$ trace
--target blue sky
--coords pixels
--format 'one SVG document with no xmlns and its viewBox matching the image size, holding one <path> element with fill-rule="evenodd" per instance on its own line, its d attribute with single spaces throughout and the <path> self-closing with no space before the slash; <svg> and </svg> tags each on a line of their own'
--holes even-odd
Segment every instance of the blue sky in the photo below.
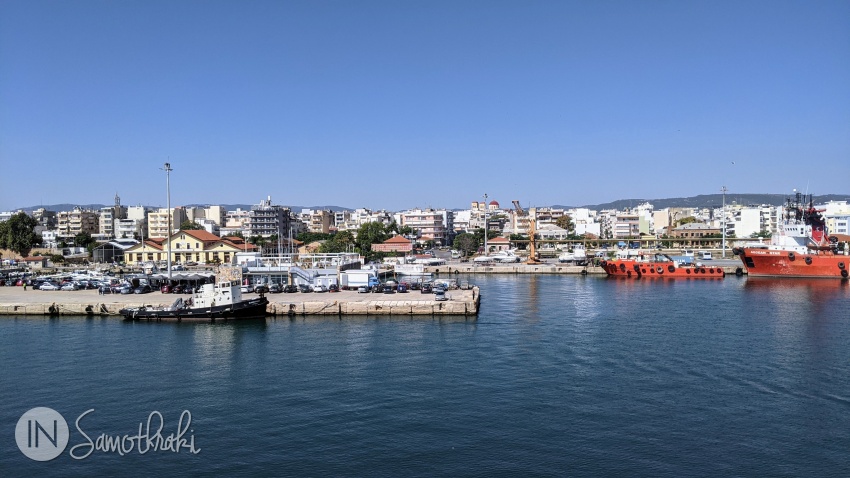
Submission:
<svg viewBox="0 0 850 478">
<path fill-rule="evenodd" d="M 820 194 L 850 192 L 850 1 L 827 1 L 59 1 L 5 0 L 0 5 L 0 211 L 52 203 L 110 203 L 117 191 L 125 205 L 165 205 L 165 161 L 172 163 L 172 205 L 256 203 L 270 194 L 275 204 L 382 208 L 465 207 L 485 193 L 508 206 L 513 198 L 531 206 L 592 204 L 628 198 L 685 196 L 716 193 L 725 184 L 731 193 L 785 193 L 797 188 Z"/>
</svg>

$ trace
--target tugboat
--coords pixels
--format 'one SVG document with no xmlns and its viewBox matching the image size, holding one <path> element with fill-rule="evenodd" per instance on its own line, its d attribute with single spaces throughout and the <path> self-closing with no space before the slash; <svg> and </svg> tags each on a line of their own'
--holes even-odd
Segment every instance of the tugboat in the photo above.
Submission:
<svg viewBox="0 0 850 478">
<path fill-rule="evenodd" d="M 778 229 L 777 233 L 772 236 L 770 244 L 749 244 L 742 247 L 733 248 L 733 253 L 741 258 L 749 277 L 787 277 L 847 279 L 849 257 L 838 252 L 838 237 L 829 235 L 821 210 L 814 208 L 812 196 L 805 196 L 797 192 L 794 199 L 788 198 L 784 209 L 783 220 Z"/>
<path fill-rule="evenodd" d="M 228 281 L 215 284 L 205 284 L 186 301 L 179 297 L 170 307 L 153 307 L 143 306 L 135 308 L 124 308 L 119 311 L 125 320 L 166 321 L 207 321 L 261 318 L 265 316 L 268 300 L 262 292 L 258 298 L 243 300 L 239 282 L 232 282 Z"/>
<path fill-rule="evenodd" d="M 656 254 L 651 258 L 645 260 L 637 258 L 633 259 L 619 259 L 608 261 L 602 261 L 600 265 L 610 277 L 618 277 L 638 279 L 643 278 L 669 278 L 674 279 L 678 278 L 701 279 L 721 279 L 725 277 L 725 271 L 719 267 L 696 265 L 697 266 L 681 265 L 666 254 Z"/>
</svg>

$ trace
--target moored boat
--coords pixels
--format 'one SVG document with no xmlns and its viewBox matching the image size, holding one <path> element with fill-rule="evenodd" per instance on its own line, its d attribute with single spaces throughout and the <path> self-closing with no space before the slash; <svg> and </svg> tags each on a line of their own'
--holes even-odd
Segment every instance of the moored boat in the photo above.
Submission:
<svg viewBox="0 0 850 478">
<path fill-rule="evenodd" d="M 641 256 L 634 258 L 630 258 L 602 261 L 600 265 L 610 277 L 618 277 L 638 279 L 643 278 L 667 278 L 674 279 L 678 278 L 699 279 L 721 279 L 725 277 L 725 273 L 722 268 L 713 266 L 693 265 L 683 265 L 674 260 L 670 256 L 663 254 L 656 254 L 645 259 Z"/>
<path fill-rule="evenodd" d="M 145 306 L 121 309 L 119 313 L 127 320 L 168 321 L 207 321 L 244 319 L 265 317 L 268 301 L 262 294 L 257 298 L 243 300 L 240 283 L 227 281 L 214 284 L 205 284 L 186 301 L 179 297 L 170 307 L 153 307 Z"/>
<path fill-rule="evenodd" d="M 787 277 L 847 279 L 850 257 L 838 252 L 838 236 L 830 236 L 820 210 L 814 208 L 812 196 L 808 195 L 808 201 L 798 192 L 795 199 L 787 199 L 782 221 L 779 225 L 777 233 L 772 236 L 770 244 L 757 243 L 733 248 L 733 253 L 740 257 L 750 277 Z"/>
</svg>

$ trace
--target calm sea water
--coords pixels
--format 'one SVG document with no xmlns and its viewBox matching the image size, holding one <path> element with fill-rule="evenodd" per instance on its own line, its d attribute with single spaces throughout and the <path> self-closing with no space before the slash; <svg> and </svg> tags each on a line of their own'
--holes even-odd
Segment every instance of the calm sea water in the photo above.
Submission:
<svg viewBox="0 0 850 478">
<path fill-rule="evenodd" d="M 66 475 L 339 476 L 850 476 L 850 290 L 846 282 L 728 278 L 722 281 L 630 281 L 568 276 L 472 276 L 482 289 L 482 309 L 479 318 L 288 318 L 236 324 L 147 324 L 83 318 L 0 318 L 0 476 Z M 16 447 L 14 427 L 23 413 L 36 406 L 51 407 L 63 415 L 71 428 L 69 447 L 86 442 L 73 423 L 86 410 L 95 409 L 80 422 L 89 437 L 133 435 L 154 410 L 166 420 L 163 435 L 176 433 L 181 411 L 191 411 L 191 433 L 200 452 L 95 453 L 82 460 L 72 459 L 68 450 L 50 462 L 29 461 Z"/>
</svg>

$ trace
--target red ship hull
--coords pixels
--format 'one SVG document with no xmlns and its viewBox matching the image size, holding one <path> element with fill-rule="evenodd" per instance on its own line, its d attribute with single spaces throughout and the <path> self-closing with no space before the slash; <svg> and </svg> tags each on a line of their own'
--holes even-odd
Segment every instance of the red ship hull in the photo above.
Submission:
<svg viewBox="0 0 850 478">
<path fill-rule="evenodd" d="M 815 278 L 847 278 L 850 261 L 850 256 L 839 255 L 826 251 L 814 251 L 810 254 L 801 254 L 779 249 L 742 248 L 738 254 L 747 270 L 748 275 L 752 277 L 792 277 Z"/>
<path fill-rule="evenodd" d="M 643 278 L 693 279 L 721 279 L 725 277 L 725 273 L 722 268 L 701 266 L 691 267 L 677 267 L 671 262 L 662 262 L 626 260 L 615 260 L 611 261 L 603 261 L 600 265 L 610 277 L 618 277 L 634 279 Z"/>
</svg>

